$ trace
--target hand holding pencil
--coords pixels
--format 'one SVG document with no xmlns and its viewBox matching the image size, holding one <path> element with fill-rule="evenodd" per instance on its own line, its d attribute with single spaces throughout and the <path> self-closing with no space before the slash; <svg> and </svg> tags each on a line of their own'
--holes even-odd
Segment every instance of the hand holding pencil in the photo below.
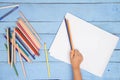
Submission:
<svg viewBox="0 0 120 80">
<path fill-rule="evenodd" d="M 72 39 L 71 30 L 70 32 L 71 28 L 70 30 L 70 25 L 69 21 L 65 18 L 65 20 L 66 28 L 69 40 L 71 50 L 70 55 L 70 59 L 72 66 L 74 76 L 74 80 L 82 80 L 82 76 L 81 75 L 79 66 L 83 59 L 83 57 L 79 51 L 75 49 L 74 48 Z"/>
<path fill-rule="evenodd" d="M 76 49 L 73 51 L 71 49 L 70 54 L 70 58 L 71 64 L 73 69 L 78 69 L 79 67 L 79 66 L 83 60 L 83 57 L 81 53 Z"/>
<path fill-rule="evenodd" d="M 80 70 L 80 65 L 83 60 L 83 57 L 79 51 L 75 49 L 75 50 L 70 52 L 70 59 L 72 67 L 73 72 L 74 80 L 82 80 L 82 76 Z"/>
</svg>

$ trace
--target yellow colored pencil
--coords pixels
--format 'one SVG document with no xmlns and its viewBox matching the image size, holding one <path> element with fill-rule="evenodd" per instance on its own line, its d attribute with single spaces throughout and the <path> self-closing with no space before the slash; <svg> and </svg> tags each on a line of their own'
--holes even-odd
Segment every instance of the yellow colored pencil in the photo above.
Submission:
<svg viewBox="0 0 120 80">
<path fill-rule="evenodd" d="M 48 73 L 48 77 L 50 77 L 50 66 L 48 60 L 48 53 L 46 45 L 46 43 L 44 43 L 44 50 L 46 57 L 46 61 Z"/>
</svg>

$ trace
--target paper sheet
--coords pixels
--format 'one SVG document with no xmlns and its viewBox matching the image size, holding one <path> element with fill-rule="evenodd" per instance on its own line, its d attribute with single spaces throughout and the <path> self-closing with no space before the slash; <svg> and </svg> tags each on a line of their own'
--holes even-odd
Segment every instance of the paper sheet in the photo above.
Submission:
<svg viewBox="0 0 120 80">
<path fill-rule="evenodd" d="M 101 77 L 106 67 L 114 49 L 119 39 L 119 38 L 103 30 L 102 30 L 95 26 L 81 19 L 76 17 L 69 13 L 67 13 L 65 17 L 69 20 L 71 30 L 72 38 L 75 49 L 78 49 L 82 54 L 84 58 L 83 62 L 82 62 L 80 67 L 85 70 L 97 76 Z M 70 51 L 70 44 L 68 38 L 67 32 L 65 24 L 65 23 L 64 19 L 61 25 L 53 42 L 51 46 L 49 51 L 51 56 L 52 56 L 57 59 L 58 59 L 67 63 L 70 63 L 69 53 Z"/>
</svg>

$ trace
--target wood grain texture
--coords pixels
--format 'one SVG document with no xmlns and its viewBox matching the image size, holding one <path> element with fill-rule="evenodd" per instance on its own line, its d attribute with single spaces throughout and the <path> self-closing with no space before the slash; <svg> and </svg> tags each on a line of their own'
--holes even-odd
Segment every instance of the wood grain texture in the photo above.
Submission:
<svg viewBox="0 0 120 80">
<path fill-rule="evenodd" d="M 16 18 L 20 17 L 19 16 L 17 11 L 20 10 L 22 11 L 29 21 L 62 21 L 64 17 L 64 15 L 68 12 L 72 13 L 72 14 L 77 16 L 78 17 L 87 21 L 120 21 L 120 13 L 119 15 L 120 9 L 119 10 L 120 4 L 116 4 L 118 3 L 114 4 L 20 4 L 20 6 L 18 10 L 17 10 L 13 13 L 6 17 L 3 21 L 16 21 Z M 3 10 L 0 11 L 0 15 L 4 13 L 2 12 L 1 11 L 2 11 L 6 12 Z M 30 15 L 33 13 L 34 11 L 34 15 Z M 0 4 L 1 5 L 3 5 L 3 3 Z"/>
<path fill-rule="evenodd" d="M 120 2 L 120 0 L 34 0 L 36 1 L 32 0 L 1 0 L 0 2 L 3 3 L 1 2 L 8 3 L 31 3 L 31 4 L 35 3 L 39 4 L 38 3 L 44 4 L 42 3 L 50 3 L 48 4 L 53 3 L 62 3 L 60 4 L 67 3 L 73 3 L 71 4 L 76 3 L 95 3 L 93 4 L 98 3 L 115 3 Z"/>
<path fill-rule="evenodd" d="M 25 62 L 24 64 L 25 66 L 28 80 L 30 79 L 31 80 L 38 79 L 42 80 L 40 79 L 53 79 L 68 80 L 72 80 L 72 72 L 71 65 L 61 62 L 50 62 L 51 74 L 51 78 L 48 78 L 47 74 L 46 63 L 44 62 L 35 62 L 30 64 Z M 109 63 L 106 69 L 102 78 L 100 78 L 89 73 L 83 70 L 81 70 L 83 76 L 83 80 L 119 80 L 119 78 L 118 74 L 120 74 L 120 64 L 116 63 Z M 21 79 L 23 80 L 24 78 L 22 73 L 21 66 L 20 62 L 17 62 L 16 65 L 17 69 L 19 73 L 19 78 L 16 77 L 14 70 L 11 68 L 10 67 L 7 63 L 8 62 L 4 62 L 2 63 L 1 61 L 0 65 L 1 67 L 0 71 L 2 75 L 0 75 L 0 78 L 3 80 L 14 80 L 12 79 L 17 80 L 20 78 Z M 7 75 L 7 77 L 4 76 Z M 114 76 L 113 74 L 114 72 Z M 60 67 L 61 66 L 63 67 Z"/>
<path fill-rule="evenodd" d="M 113 55 L 111 57 L 110 61 L 109 61 L 110 63 L 114 63 L 115 62 L 115 63 L 117 62 L 118 63 L 120 62 L 120 59 L 119 59 L 120 58 L 120 51 L 119 50 L 116 50 L 113 52 Z M 33 62 L 39 62 L 40 61 L 40 62 L 46 62 L 46 59 L 45 59 L 45 54 L 43 49 L 42 50 L 40 50 L 40 54 L 42 55 L 40 57 L 36 57 L 36 59 L 34 60 L 30 57 L 33 60 Z M 6 54 L 7 54 L 7 51 L 0 51 L 1 54 L 1 56 L 0 56 L 0 62 L 6 62 L 7 61 L 7 55 Z M 48 53 L 49 60 L 50 62 L 59 62 L 60 61 L 50 56 Z M 18 63 L 20 61 L 19 58 L 17 58 Z M 61 54 L 58 52 L 58 54 Z M 18 53 L 17 54 L 18 55 Z M 18 57 L 18 56 L 17 56 Z"/>
<path fill-rule="evenodd" d="M 33 26 L 33 27 L 37 32 L 42 40 L 41 41 L 42 43 L 46 42 L 47 44 L 48 49 L 49 49 L 56 35 L 60 25 L 66 13 L 69 12 L 84 20 L 89 22 L 94 25 L 95 25 L 104 30 L 116 35 L 120 38 L 120 0 L 0 0 L 0 6 L 10 5 L 15 4 L 20 4 L 19 9 L 14 12 L 5 18 L 1 21 L 0 22 L 0 80 L 25 80 L 22 71 L 18 53 L 17 54 L 17 62 L 16 66 L 19 73 L 19 77 L 16 77 L 14 70 L 7 64 L 7 52 L 4 45 L 6 42 L 5 37 L 4 39 L 3 34 L 5 34 L 5 30 L 7 27 L 11 27 L 12 29 L 16 26 L 15 22 L 16 22 L 18 17 L 19 17 L 18 11 L 21 10 Z M 51 69 L 51 76 L 49 79 L 47 75 L 47 70 L 45 58 L 45 54 L 42 45 L 42 49 L 40 51 L 41 56 L 37 57 L 36 58 L 31 64 L 24 61 L 24 63 L 26 70 L 27 74 L 27 78 L 26 80 L 41 80 L 52 79 L 59 80 L 57 79 L 64 80 L 72 80 L 72 72 L 71 65 L 65 63 L 58 60 L 54 58 L 49 55 L 49 61 Z M 93 75 L 83 70 L 80 72 L 82 72 L 83 80 L 120 80 L 120 39 L 115 49 L 112 56 L 111 57 L 107 67 L 102 77 L 101 78 Z M 1 16 L 11 9 L 3 9 L 5 10 L 0 10 L 0 16 Z"/>
</svg>

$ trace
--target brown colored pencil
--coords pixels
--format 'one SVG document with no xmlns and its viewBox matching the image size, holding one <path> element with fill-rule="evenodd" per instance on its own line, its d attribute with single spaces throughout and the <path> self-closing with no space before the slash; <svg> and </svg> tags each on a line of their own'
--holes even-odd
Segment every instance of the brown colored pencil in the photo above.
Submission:
<svg viewBox="0 0 120 80">
<path fill-rule="evenodd" d="M 39 50 L 41 46 L 39 41 L 36 39 L 34 35 L 27 26 L 21 18 L 20 19 L 19 17 L 18 22 L 23 28 L 29 36 L 34 42 L 35 44 L 38 48 Z"/>
<path fill-rule="evenodd" d="M 19 36 L 22 40 L 23 41 L 24 41 L 27 46 L 33 51 L 33 53 L 39 56 L 39 51 L 36 51 L 36 50 L 32 45 L 21 32 L 18 28 L 15 28 L 15 32 L 16 32 L 18 36 L 19 34 Z"/>
</svg>

